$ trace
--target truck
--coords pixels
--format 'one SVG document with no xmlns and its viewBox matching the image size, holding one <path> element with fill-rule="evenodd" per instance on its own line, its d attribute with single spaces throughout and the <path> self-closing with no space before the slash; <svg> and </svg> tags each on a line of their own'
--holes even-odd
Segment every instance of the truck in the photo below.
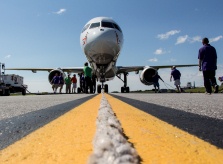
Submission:
<svg viewBox="0 0 223 164">
<path fill-rule="evenodd" d="M 0 63 L 0 95 L 4 96 L 8 96 L 12 93 L 20 92 L 23 94 L 21 95 L 26 95 L 26 91 L 28 87 L 27 85 L 23 84 L 23 80 L 25 79 L 21 76 L 13 74 L 5 74 L 5 65 L 4 63 Z"/>
<path fill-rule="evenodd" d="M 190 89 L 192 88 L 192 86 L 191 82 L 187 82 L 187 88 Z"/>
</svg>

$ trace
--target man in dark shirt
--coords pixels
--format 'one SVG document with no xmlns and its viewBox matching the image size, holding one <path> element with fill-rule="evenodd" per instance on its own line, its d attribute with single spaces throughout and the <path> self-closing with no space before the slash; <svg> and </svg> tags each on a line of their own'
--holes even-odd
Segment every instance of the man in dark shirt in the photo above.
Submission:
<svg viewBox="0 0 223 164">
<path fill-rule="evenodd" d="M 178 71 L 174 65 L 171 69 L 172 71 L 171 72 L 170 81 L 172 81 L 172 76 L 174 80 L 174 85 L 175 85 L 179 93 L 181 93 L 181 89 L 180 84 L 181 84 L 180 80 L 181 74 L 179 70 Z"/>
<path fill-rule="evenodd" d="M 60 73 L 59 80 L 59 86 L 60 88 L 59 93 L 62 93 L 63 86 L 64 84 L 64 80 L 63 73 Z"/>
<path fill-rule="evenodd" d="M 59 78 L 58 73 L 55 73 L 55 75 L 51 81 L 53 91 L 54 91 L 55 94 L 57 90 L 57 89 L 59 86 L 60 79 Z"/>
<path fill-rule="evenodd" d="M 199 61 L 199 71 L 202 71 L 203 73 L 204 85 L 206 89 L 206 94 L 210 94 L 212 93 L 212 89 L 211 86 L 213 86 L 215 90 L 214 93 L 218 93 L 218 87 L 215 76 L 215 72 L 217 69 L 217 56 L 216 49 L 212 46 L 209 43 L 209 42 L 208 38 L 203 38 L 202 41 L 203 46 L 199 49 L 198 57 Z"/>
<path fill-rule="evenodd" d="M 152 77 L 153 83 L 155 90 L 155 94 L 157 91 L 156 87 L 157 89 L 158 87 L 158 92 L 160 92 L 159 83 L 159 79 L 163 81 L 164 82 L 162 78 L 158 75 L 158 73 Z"/>
</svg>

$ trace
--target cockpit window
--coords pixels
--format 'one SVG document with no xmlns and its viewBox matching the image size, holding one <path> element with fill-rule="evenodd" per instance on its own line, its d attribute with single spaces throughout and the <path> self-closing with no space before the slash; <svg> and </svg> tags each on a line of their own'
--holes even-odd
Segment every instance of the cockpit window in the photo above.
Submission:
<svg viewBox="0 0 223 164">
<path fill-rule="evenodd" d="M 120 31 L 121 32 L 122 32 L 120 28 L 117 24 L 110 22 L 100 22 L 102 23 L 101 26 L 103 27 L 110 28 L 114 28 Z"/>
<path fill-rule="evenodd" d="M 87 29 L 89 29 L 87 28 L 91 25 L 90 24 L 86 24 L 88 25 L 85 25 L 82 31 L 82 33 Z"/>
<path fill-rule="evenodd" d="M 100 26 L 110 28 L 114 28 L 113 23 L 109 22 L 100 22 L 103 24 Z"/>
<path fill-rule="evenodd" d="M 121 28 L 117 25 L 118 24 L 113 23 L 114 27 L 121 32 L 122 32 Z"/>
<path fill-rule="evenodd" d="M 100 27 L 100 22 L 96 22 L 98 23 L 92 23 L 90 27 L 90 29 L 98 27 Z"/>
</svg>

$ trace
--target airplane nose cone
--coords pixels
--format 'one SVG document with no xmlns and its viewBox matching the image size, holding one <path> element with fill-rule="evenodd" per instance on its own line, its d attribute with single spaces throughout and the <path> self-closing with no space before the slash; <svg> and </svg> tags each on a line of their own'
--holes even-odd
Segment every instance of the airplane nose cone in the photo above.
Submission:
<svg viewBox="0 0 223 164">
<path fill-rule="evenodd" d="M 84 50 L 84 53 L 95 62 L 98 63 L 102 64 L 106 64 L 112 61 L 120 52 L 122 45 L 122 37 L 123 37 L 121 33 L 119 33 L 112 29 L 106 29 L 100 28 L 96 31 L 92 31 L 92 32 L 87 34 L 87 40 L 83 50 Z"/>
</svg>

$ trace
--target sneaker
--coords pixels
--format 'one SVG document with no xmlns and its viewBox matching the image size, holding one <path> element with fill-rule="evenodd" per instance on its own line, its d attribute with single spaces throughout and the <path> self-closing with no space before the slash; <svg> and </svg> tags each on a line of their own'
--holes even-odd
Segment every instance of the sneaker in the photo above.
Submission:
<svg viewBox="0 0 223 164">
<path fill-rule="evenodd" d="M 215 89 L 214 93 L 218 93 L 219 87 L 218 85 L 215 85 Z"/>
<path fill-rule="evenodd" d="M 212 94 L 208 92 L 204 92 L 206 93 L 205 94 L 210 95 Z"/>
</svg>

